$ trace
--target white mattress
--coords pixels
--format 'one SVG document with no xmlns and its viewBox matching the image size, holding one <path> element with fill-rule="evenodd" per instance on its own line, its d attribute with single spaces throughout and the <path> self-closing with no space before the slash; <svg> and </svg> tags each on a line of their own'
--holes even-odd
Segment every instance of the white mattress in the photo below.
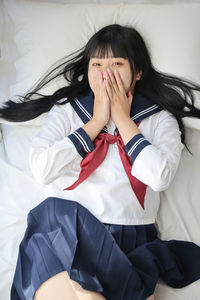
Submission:
<svg viewBox="0 0 200 300">
<path fill-rule="evenodd" d="M 28 163 L 28 156 L 30 144 L 33 137 L 39 129 L 46 115 L 45 114 L 31 122 L 20 123 L 16 124 L 7 122 L 1 119 L 0 168 L 0 300 L 8 300 L 10 288 L 15 268 L 17 257 L 19 244 L 24 234 L 26 226 L 26 218 L 29 211 L 31 209 L 43 200 L 43 187 L 35 182 L 30 171 Z M 161 203 L 157 221 L 159 230 L 159 234 L 162 239 L 175 239 L 192 241 L 200 245 L 200 203 L 199 199 L 200 189 L 200 130 L 199 120 L 192 119 L 185 120 L 186 130 L 186 140 L 194 156 L 191 156 L 185 147 L 177 173 L 173 182 L 168 190 L 160 193 Z M 7 13 L 8 6 L 4 12 L 5 20 L 2 28 L 2 17 L 0 13 L 0 25 L 3 32 L 0 29 L 0 38 L 2 54 L 0 62 L 0 95 L 1 101 L 5 100 L 14 95 L 17 90 L 26 91 L 30 83 L 33 83 L 33 76 L 28 83 L 20 76 L 19 69 L 24 67 L 25 61 L 27 54 L 19 53 L 20 48 L 19 41 L 20 37 L 15 35 L 15 44 L 13 38 L 14 31 L 19 29 L 15 19 L 11 20 L 13 5 L 10 9 L 9 19 Z M 182 289 L 173 289 L 165 285 L 160 280 L 155 290 L 156 300 L 196 300 L 200 299 L 200 279 L 194 283 Z M 176 10 L 177 16 L 179 11 L 184 13 L 180 4 L 179 10 L 171 1 L 166 1 L 167 6 L 166 9 L 171 5 Z M 200 79 L 200 74 L 193 72 L 190 68 L 190 77 L 197 80 Z M 199 62 L 199 52 L 200 44 L 197 52 L 195 49 L 196 56 L 192 57 L 194 64 Z M 39 71 L 38 74 L 43 71 L 50 62 L 56 60 L 54 55 Z M 17 4 L 24 5 L 23 1 L 14 0 L 12 1 L 5 1 L 9 7 L 11 2 Z M 94 7 L 87 4 L 92 16 L 94 10 L 94 16 L 97 12 Z M 180 72 L 184 72 L 178 63 L 175 71 Z M 148 4 L 153 2 L 158 5 L 159 1 L 141 1 Z M 169 71 L 173 71 L 174 64 L 169 64 Z M 89 33 L 93 25 L 88 23 Z M 35 72 L 30 62 L 30 71 Z M 185 64 L 190 59 L 185 56 Z M 0 2 L 1 14 L 3 2 Z M 150 5 L 150 12 L 155 13 Z M 166 65 L 162 64 L 163 69 L 167 69 Z M 80 29 L 79 24 L 75 33 Z M 26 1 L 32 3 L 37 4 L 37 2 Z M 83 28 L 83 41 L 85 32 Z M 17 10 L 15 6 L 15 14 L 17 14 Z M 40 14 L 36 17 L 40 20 Z M 187 22 L 195 22 L 192 19 Z M 107 8 L 112 11 L 113 7 Z M 200 27 L 197 29 L 198 35 Z M 145 34 L 147 29 L 143 29 Z M 200 101 L 197 97 L 198 104 Z M 76 48 L 78 44 L 74 46 Z M 161 57 L 159 63 L 161 63 Z"/>
</svg>

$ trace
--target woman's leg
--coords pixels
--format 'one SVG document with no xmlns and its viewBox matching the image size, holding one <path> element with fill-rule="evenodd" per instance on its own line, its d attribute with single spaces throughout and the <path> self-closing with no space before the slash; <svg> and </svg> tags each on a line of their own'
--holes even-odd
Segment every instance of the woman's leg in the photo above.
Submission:
<svg viewBox="0 0 200 300">
<path fill-rule="evenodd" d="M 154 300 L 155 299 L 154 295 L 149 296 L 151 297 L 146 298 L 146 300 Z"/>
<path fill-rule="evenodd" d="M 68 271 L 63 271 L 50 278 L 42 284 L 35 294 L 34 300 L 73 300 L 106 300 L 100 293 L 83 289 L 79 283 L 73 280 L 71 280 L 67 272 Z"/>
<path fill-rule="evenodd" d="M 34 300 L 72 300 L 70 299 L 77 300 L 107 300 L 100 293 L 83 289 L 79 283 L 73 280 L 71 280 L 67 272 L 63 271 L 50 278 L 42 284 L 35 294 Z M 149 296 L 151 297 L 146 298 L 146 300 L 155 300 L 154 295 Z"/>
</svg>

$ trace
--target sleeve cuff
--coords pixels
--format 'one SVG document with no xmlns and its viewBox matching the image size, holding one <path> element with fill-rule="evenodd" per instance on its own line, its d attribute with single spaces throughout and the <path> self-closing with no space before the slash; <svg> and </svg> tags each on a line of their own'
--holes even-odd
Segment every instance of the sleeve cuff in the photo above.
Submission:
<svg viewBox="0 0 200 300">
<path fill-rule="evenodd" d="M 148 142 L 142 134 L 136 134 L 125 146 L 125 150 L 127 154 L 128 154 L 132 161 L 132 165 L 133 164 L 135 160 L 138 155 L 142 150 L 145 147 L 149 145 L 151 145 L 152 144 Z"/>
<path fill-rule="evenodd" d="M 95 148 L 93 143 L 88 135 L 82 127 L 80 127 L 68 136 L 68 137 L 72 142 L 76 148 L 79 154 L 84 158 L 87 153 L 93 151 L 94 149 Z"/>
</svg>

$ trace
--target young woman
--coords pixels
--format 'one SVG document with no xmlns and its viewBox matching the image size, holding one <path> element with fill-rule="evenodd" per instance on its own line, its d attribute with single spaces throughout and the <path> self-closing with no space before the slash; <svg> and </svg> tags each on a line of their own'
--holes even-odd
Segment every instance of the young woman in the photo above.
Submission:
<svg viewBox="0 0 200 300">
<path fill-rule="evenodd" d="M 20 245 L 17 265 L 11 292 L 11 300 L 23 299 L 48 300 L 54 299 L 117 300 L 137 300 L 152 299 L 156 284 L 159 278 L 171 287 L 180 288 L 200 279 L 200 247 L 191 242 L 171 240 L 165 241 L 159 239 L 155 224 L 156 217 L 159 206 L 159 192 L 168 188 L 173 179 L 179 164 L 182 150 L 186 145 L 182 118 L 188 116 L 200 118 L 200 111 L 194 105 L 194 91 L 200 91 L 200 86 L 187 80 L 159 72 L 153 67 L 148 50 L 142 37 L 133 27 L 112 24 L 103 28 L 94 34 L 80 52 L 50 72 L 32 91 L 21 97 L 21 103 L 7 101 L 5 107 L 0 110 L 1 117 L 18 122 L 32 119 L 45 112 L 49 112 L 41 129 L 33 140 L 30 151 L 30 167 L 36 180 L 45 186 L 45 193 L 43 201 L 29 212 L 27 229 Z M 43 95 L 37 91 L 60 76 L 64 76 L 68 84 L 49 95 Z"/>
</svg>

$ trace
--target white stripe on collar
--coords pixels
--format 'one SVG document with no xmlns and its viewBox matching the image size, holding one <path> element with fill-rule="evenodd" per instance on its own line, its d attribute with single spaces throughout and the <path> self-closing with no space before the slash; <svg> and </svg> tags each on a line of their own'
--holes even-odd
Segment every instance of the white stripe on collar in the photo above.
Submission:
<svg viewBox="0 0 200 300">
<path fill-rule="evenodd" d="M 75 102 L 86 116 L 87 116 L 91 121 L 92 117 L 90 114 L 84 107 L 76 97 L 74 101 L 75 101 Z"/>
<path fill-rule="evenodd" d="M 149 112 L 154 110 L 159 107 L 159 106 L 155 104 L 155 105 L 152 106 L 138 113 L 132 117 L 130 118 L 133 120 Z"/>
</svg>

